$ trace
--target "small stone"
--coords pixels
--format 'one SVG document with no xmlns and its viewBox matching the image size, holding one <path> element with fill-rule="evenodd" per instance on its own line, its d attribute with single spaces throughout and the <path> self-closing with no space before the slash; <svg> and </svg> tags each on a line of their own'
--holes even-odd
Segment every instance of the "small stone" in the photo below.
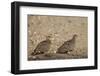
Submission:
<svg viewBox="0 0 100 76">
<path fill-rule="evenodd" d="M 33 33 L 36 34 L 36 32 Z"/>
<path fill-rule="evenodd" d="M 31 57 L 34 59 L 36 59 L 36 56 Z"/>
</svg>

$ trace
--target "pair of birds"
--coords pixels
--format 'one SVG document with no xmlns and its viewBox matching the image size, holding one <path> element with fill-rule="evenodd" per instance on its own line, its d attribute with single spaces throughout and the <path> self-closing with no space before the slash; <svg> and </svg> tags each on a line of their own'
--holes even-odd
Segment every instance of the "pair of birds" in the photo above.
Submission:
<svg viewBox="0 0 100 76">
<path fill-rule="evenodd" d="M 72 39 L 69 40 L 64 42 L 59 48 L 58 48 L 56 53 L 64 54 L 69 52 L 73 51 L 75 47 L 76 39 L 77 35 L 75 33 L 72 38 Z M 34 52 L 31 53 L 31 55 L 44 54 L 50 50 L 51 42 L 50 37 L 51 39 L 51 36 L 47 36 L 46 38 L 47 39 L 43 41 L 38 44 L 34 51 Z"/>
</svg>

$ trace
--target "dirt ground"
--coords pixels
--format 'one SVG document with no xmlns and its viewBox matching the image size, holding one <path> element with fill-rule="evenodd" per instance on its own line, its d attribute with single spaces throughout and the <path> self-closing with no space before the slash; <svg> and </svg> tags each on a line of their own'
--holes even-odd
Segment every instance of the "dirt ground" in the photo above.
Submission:
<svg viewBox="0 0 100 76">
<path fill-rule="evenodd" d="M 37 57 L 37 60 L 54 59 L 66 59 L 87 58 L 88 56 L 88 18 L 86 17 L 70 16 L 44 16 L 28 15 L 28 52 L 27 50 L 28 56 L 28 60 L 36 60 Z M 34 50 L 38 44 L 39 43 L 44 40 L 45 40 L 47 35 L 49 35 L 52 34 L 53 39 L 50 52 L 51 50 L 52 55 L 50 56 L 49 57 L 44 55 L 45 54 L 35 56 L 35 59 L 34 56 L 31 56 L 31 53 L 35 51 Z M 74 36 L 72 35 L 77 34 L 78 36 L 76 40 L 75 50 L 73 51 L 69 54 L 68 55 L 64 54 L 56 54 L 57 48 L 59 48 L 64 42 L 65 41 L 69 40 Z"/>
</svg>

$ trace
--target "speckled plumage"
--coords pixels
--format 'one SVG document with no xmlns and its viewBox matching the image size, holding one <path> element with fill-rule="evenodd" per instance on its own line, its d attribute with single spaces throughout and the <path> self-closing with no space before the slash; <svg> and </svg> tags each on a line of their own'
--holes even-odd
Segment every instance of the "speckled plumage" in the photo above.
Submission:
<svg viewBox="0 0 100 76">
<path fill-rule="evenodd" d="M 58 47 L 57 53 L 66 53 L 74 50 L 76 41 L 76 36 L 78 35 L 74 35 L 72 39 L 64 42 L 59 48 Z"/>
<path fill-rule="evenodd" d="M 48 39 L 45 40 L 39 43 L 35 49 L 33 50 L 35 51 L 30 54 L 32 55 L 43 54 L 44 53 L 48 51 L 49 51 L 51 45 L 51 41 Z"/>
</svg>

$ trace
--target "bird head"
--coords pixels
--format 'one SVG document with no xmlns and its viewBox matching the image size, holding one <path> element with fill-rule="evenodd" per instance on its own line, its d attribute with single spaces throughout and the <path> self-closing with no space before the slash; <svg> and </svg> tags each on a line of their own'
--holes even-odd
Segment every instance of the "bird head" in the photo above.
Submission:
<svg viewBox="0 0 100 76">
<path fill-rule="evenodd" d="M 50 39 L 52 37 L 50 36 L 46 36 L 46 39 Z"/>
<path fill-rule="evenodd" d="M 52 42 L 53 38 L 51 33 L 50 35 L 48 35 L 46 36 L 46 40 L 51 40 Z"/>
<path fill-rule="evenodd" d="M 78 37 L 78 35 L 76 34 L 74 34 L 73 37 L 74 38 Z"/>
</svg>

